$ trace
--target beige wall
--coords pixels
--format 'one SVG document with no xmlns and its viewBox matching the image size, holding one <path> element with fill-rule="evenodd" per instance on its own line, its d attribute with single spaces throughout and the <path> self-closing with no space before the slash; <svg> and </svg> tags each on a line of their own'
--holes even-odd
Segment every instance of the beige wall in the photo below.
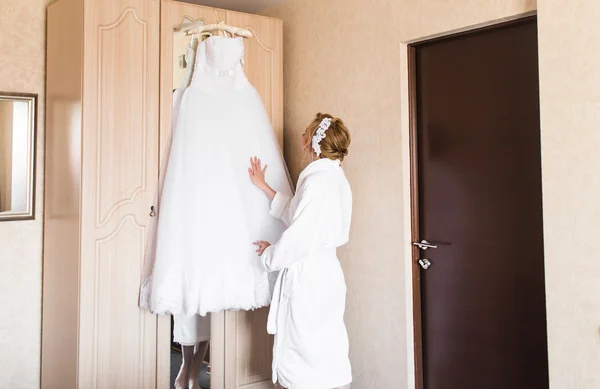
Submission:
<svg viewBox="0 0 600 389">
<path fill-rule="evenodd" d="M 599 39 L 600 3 L 589 0 L 502 0 L 389 1 L 350 0 L 290 0 L 286 4 L 263 13 L 284 19 L 285 107 L 285 154 L 294 178 L 306 164 L 301 157 L 299 136 L 316 111 L 326 111 L 343 118 L 353 132 L 353 144 L 345 167 L 353 188 L 355 201 L 351 243 L 340 253 L 349 286 L 347 317 L 355 379 L 354 389 L 394 389 L 410 387 L 410 339 L 405 302 L 407 297 L 404 249 L 408 243 L 403 238 L 403 174 L 402 157 L 400 44 L 404 42 L 532 11 L 539 7 L 543 166 L 551 381 L 553 389 L 583 389 L 600 388 L 600 244 L 600 152 L 600 44 Z"/>
<path fill-rule="evenodd" d="M 39 376 L 41 325 L 41 282 L 43 206 L 43 154 L 44 125 L 45 43 L 45 7 L 52 0 L 30 0 L 4 1 L 0 2 L 0 91 L 39 93 L 38 108 L 36 219 L 31 221 L 0 222 L 0 339 L 0 388 L 39 388 Z"/>
<path fill-rule="evenodd" d="M 600 129 L 600 2 L 592 0 L 538 0 L 539 30 L 543 181 L 546 258 L 546 280 L 549 327 L 549 342 L 551 381 L 553 389 L 585 389 L 600 388 Z"/>
</svg>

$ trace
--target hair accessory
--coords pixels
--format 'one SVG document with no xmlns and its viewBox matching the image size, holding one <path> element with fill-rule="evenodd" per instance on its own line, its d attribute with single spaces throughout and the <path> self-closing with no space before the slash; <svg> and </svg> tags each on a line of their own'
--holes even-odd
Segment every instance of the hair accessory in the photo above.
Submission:
<svg viewBox="0 0 600 389">
<path fill-rule="evenodd" d="M 321 140 L 325 138 L 327 129 L 330 127 L 332 118 L 324 118 L 320 123 L 318 128 L 315 134 L 312 139 L 312 147 L 317 156 L 320 156 L 321 152 L 321 148 L 320 144 Z"/>
</svg>

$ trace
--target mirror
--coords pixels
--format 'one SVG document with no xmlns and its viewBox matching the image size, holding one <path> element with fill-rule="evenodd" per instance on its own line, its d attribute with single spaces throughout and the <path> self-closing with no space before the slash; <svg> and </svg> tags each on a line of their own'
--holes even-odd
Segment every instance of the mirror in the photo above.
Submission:
<svg viewBox="0 0 600 389">
<path fill-rule="evenodd" d="M 174 31 L 173 36 L 173 88 L 179 88 L 186 84 L 189 84 L 192 71 L 193 63 L 196 61 L 187 57 L 188 53 L 188 46 L 192 41 L 192 32 Z M 190 17 L 186 16 L 176 28 L 189 24 L 196 24 L 200 26 L 204 24 L 203 19 L 193 19 Z M 197 44 L 192 46 L 195 49 Z M 191 64 L 187 62 L 191 60 Z"/>
<path fill-rule="evenodd" d="M 34 219 L 35 174 L 35 153 L 37 94 L 10 93 L 0 92 L 0 221 L 21 220 Z"/>
</svg>

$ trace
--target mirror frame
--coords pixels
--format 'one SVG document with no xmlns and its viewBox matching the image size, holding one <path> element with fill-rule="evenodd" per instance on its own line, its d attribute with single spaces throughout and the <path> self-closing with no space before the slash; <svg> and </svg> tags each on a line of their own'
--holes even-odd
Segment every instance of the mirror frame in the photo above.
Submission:
<svg viewBox="0 0 600 389">
<path fill-rule="evenodd" d="M 28 132 L 28 138 L 29 142 L 28 146 L 29 156 L 28 176 L 27 183 L 27 210 L 20 212 L 7 211 L 5 212 L 0 212 L 0 222 L 8 221 L 31 220 L 35 220 L 36 178 L 37 123 L 37 106 L 38 94 L 26 93 L 4 92 L 0 92 L 0 101 L 14 101 L 27 102 L 29 115 Z"/>
</svg>

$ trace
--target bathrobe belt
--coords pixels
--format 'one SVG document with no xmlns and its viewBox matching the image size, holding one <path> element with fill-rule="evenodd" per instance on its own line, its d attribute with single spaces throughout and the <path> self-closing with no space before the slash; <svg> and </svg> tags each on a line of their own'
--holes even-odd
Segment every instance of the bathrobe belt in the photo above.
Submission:
<svg viewBox="0 0 600 389">
<path fill-rule="evenodd" d="M 337 256 L 336 249 L 328 249 L 310 255 L 300 261 L 296 262 L 289 268 L 284 269 L 279 272 L 274 288 L 273 295 L 269 312 L 267 324 L 267 332 L 272 335 L 275 335 L 282 324 L 280 321 L 284 319 L 279 317 L 281 312 L 281 305 L 285 300 L 289 299 L 295 287 L 296 282 L 296 278 L 298 274 L 298 268 L 302 262 L 324 261 L 333 259 L 337 260 Z"/>
<path fill-rule="evenodd" d="M 285 333 L 281 333 L 286 326 L 286 322 L 289 315 L 289 300 L 295 288 L 298 274 L 300 273 L 302 267 L 306 262 L 335 260 L 337 261 L 336 249 L 329 249 L 312 254 L 301 260 L 295 263 L 291 266 L 280 271 L 274 288 L 272 300 L 268 316 L 267 327 L 267 332 L 272 335 L 276 335 L 273 353 L 272 368 L 272 381 L 275 385 L 278 379 L 278 368 L 280 349 L 281 343 L 284 341 L 282 337 Z"/>
</svg>

